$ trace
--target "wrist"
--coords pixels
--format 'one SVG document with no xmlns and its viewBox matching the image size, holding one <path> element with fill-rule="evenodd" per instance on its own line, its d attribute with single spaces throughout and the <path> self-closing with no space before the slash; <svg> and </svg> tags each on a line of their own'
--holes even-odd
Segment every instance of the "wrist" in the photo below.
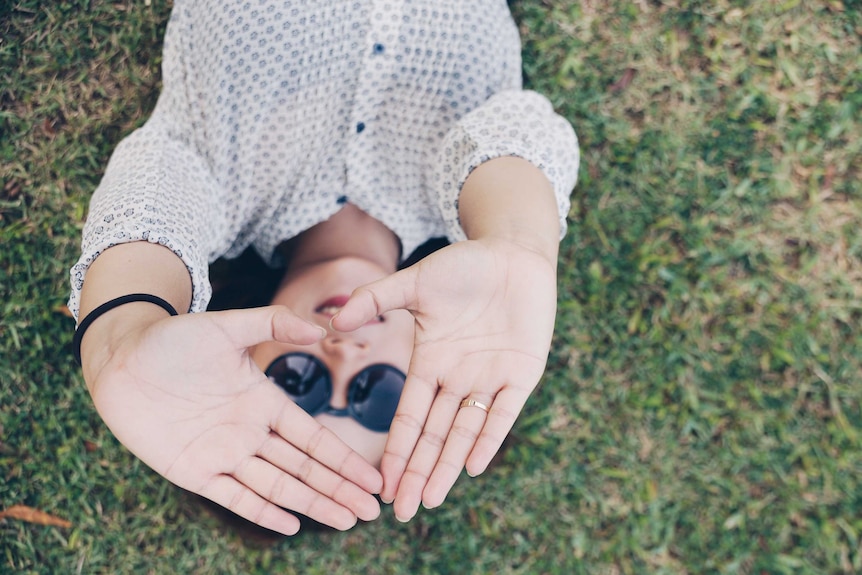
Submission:
<svg viewBox="0 0 862 575">
<path fill-rule="evenodd" d="M 98 377 L 103 368 L 107 365 L 124 343 L 157 322 L 169 317 L 169 313 L 157 305 L 144 301 L 132 301 L 109 310 L 98 316 L 83 334 L 80 344 L 80 354 L 82 371 L 89 390 L 93 395 Z"/>
<path fill-rule="evenodd" d="M 182 260 L 170 250 L 158 244 L 140 241 L 117 245 L 106 250 L 88 268 L 81 294 L 79 314 L 79 328 L 90 314 L 106 303 L 130 294 L 151 294 L 167 302 L 175 310 L 182 313 L 189 309 L 192 293 L 191 278 Z M 92 392 L 93 382 L 121 344 L 133 334 L 168 316 L 168 312 L 153 303 L 145 301 L 135 301 L 119 305 L 99 315 L 81 336 L 81 362 L 85 379 Z"/>
<path fill-rule="evenodd" d="M 515 222 L 505 229 L 485 232 L 474 236 L 469 239 L 485 242 L 501 242 L 515 249 L 522 249 L 539 256 L 556 269 L 559 247 L 559 243 L 556 237 L 549 238 L 547 234 L 520 227 Z"/>
</svg>

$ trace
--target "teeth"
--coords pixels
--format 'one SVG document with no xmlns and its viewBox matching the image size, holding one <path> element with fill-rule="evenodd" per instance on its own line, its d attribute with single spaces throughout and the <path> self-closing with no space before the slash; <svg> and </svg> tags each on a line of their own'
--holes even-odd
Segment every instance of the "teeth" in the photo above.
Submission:
<svg viewBox="0 0 862 575">
<path fill-rule="evenodd" d="M 324 306 L 319 309 L 319 312 L 323 314 L 333 315 L 337 314 L 340 310 L 342 306 Z"/>
</svg>

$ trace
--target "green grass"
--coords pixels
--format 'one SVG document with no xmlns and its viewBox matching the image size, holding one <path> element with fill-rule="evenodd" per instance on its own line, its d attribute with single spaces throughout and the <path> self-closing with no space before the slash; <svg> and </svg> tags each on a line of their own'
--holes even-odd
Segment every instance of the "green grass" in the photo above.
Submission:
<svg viewBox="0 0 862 575">
<path fill-rule="evenodd" d="M 862 191 L 862 3 L 856 0 L 742 2 L 737 0 L 517 1 L 513 6 L 523 34 L 527 85 L 548 95 L 579 132 L 584 160 L 560 263 L 560 303 L 556 337 L 547 374 L 515 428 L 512 444 L 494 468 L 479 479 L 461 478 L 444 506 L 400 525 L 387 507 L 381 520 L 346 533 L 307 533 L 294 539 L 261 542 L 227 526 L 206 507 L 149 471 L 117 443 L 96 416 L 69 350 L 73 322 L 62 312 L 87 203 L 115 144 L 148 117 L 159 89 L 160 38 L 171 6 L 159 1 L 0 2 L 0 509 L 22 503 L 70 520 L 68 530 L 0 519 L 0 573 L 550 573 L 785 574 L 862 572 Z"/>
</svg>

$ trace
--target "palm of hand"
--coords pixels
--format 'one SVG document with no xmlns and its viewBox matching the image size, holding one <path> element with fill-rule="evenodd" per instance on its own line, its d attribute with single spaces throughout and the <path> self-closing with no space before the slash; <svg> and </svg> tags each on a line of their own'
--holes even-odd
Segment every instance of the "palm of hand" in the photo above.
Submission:
<svg viewBox="0 0 862 575">
<path fill-rule="evenodd" d="M 552 336 L 556 307 L 556 274 L 554 265 L 536 253 L 507 241 L 485 239 L 455 243 L 429 256 L 410 268 L 358 290 L 333 323 L 337 328 L 353 329 L 374 315 L 394 308 L 410 309 L 416 320 L 414 351 L 402 397 L 392 425 L 381 465 L 385 485 L 380 497 L 385 501 L 394 500 L 396 516 L 406 520 L 414 515 L 420 503 L 432 508 L 442 503 L 464 466 L 473 476 L 483 471 L 499 448 L 543 372 Z M 487 417 L 482 409 L 458 409 L 466 397 L 491 407 Z"/>
<path fill-rule="evenodd" d="M 298 521 L 280 508 L 289 508 L 341 529 L 354 525 L 357 516 L 367 520 L 377 515 L 377 503 L 368 492 L 370 466 L 298 407 L 262 374 L 252 361 L 244 344 L 235 340 L 220 320 L 224 315 L 208 313 L 165 319 L 121 342 L 93 386 L 93 399 L 102 417 L 120 441 L 147 464 L 177 485 L 216 501 L 252 521 L 284 533 L 296 532 Z M 364 490 L 337 471 L 366 486 Z"/>
<path fill-rule="evenodd" d="M 415 377 L 440 386 L 440 392 L 466 397 L 474 391 L 490 400 L 503 386 L 518 388 L 526 397 L 533 389 L 544 369 L 553 328 L 556 305 L 555 270 L 538 255 L 508 244 L 476 241 L 455 244 L 419 263 L 416 281 L 417 301 L 415 306 L 416 336 L 411 371 Z"/>
</svg>

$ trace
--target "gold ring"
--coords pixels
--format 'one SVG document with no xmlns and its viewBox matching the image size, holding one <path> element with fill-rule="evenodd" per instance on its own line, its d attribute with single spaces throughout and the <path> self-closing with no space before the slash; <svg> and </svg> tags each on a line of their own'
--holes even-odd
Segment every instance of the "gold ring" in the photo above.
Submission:
<svg viewBox="0 0 862 575">
<path fill-rule="evenodd" d="M 470 398 L 465 398 L 460 404 L 460 408 L 469 407 L 476 407 L 488 413 L 490 408 L 485 404 Z"/>
</svg>

